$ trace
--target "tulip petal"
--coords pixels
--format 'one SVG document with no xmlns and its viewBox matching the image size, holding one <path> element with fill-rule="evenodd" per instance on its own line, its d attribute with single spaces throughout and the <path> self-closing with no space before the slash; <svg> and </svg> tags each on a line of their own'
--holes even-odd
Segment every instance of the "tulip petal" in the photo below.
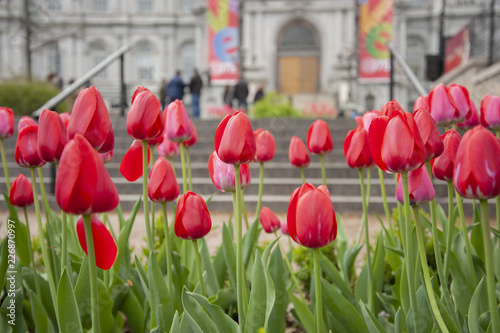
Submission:
<svg viewBox="0 0 500 333">
<path fill-rule="evenodd" d="M 382 144 L 384 140 L 384 134 L 385 134 L 389 119 L 387 116 L 382 116 L 373 119 L 370 126 L 369 135 L 369 145 L 371 154 L 375 162 L 379 168 L 386 172 L 388 171 L 387 167 L 384 162 L 381 156 L 381 152 Z"/>
<path fill-rule="evenodd" d="M 110 269 L 113 265 L 117 256 L 117 246 L 111 234 L 102 222 L 98 219 L 96 215 L 92 214 L 91 219 L 92 237 L 94 245 L 95 258 L 97 267 L 106 270 Z M 76 228 L 80 244 L 85 253 L 88 255 L 87 243 L 83 218 L 79 217 Z"/>
<path fill-rule="evenodd" d="M 142 141 L 135 140 L 125 154 L 121 161 L 120 166 L 120 173 L 129 181 L 135 181 L 140 178 L 143 174 L 143 170 L 142 147 Z M 148 146 L 147 151 L 147 160 L 148 166 L 150 161 L 150 150 Z"/>
</svg>

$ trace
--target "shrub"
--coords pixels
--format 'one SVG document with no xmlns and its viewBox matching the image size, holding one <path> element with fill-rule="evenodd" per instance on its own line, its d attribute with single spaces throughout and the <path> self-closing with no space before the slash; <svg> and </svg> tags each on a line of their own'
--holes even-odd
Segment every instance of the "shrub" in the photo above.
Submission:
<svg viewBox="0 0 500 333">
<path fill-rule="evenodd" d="M 53 85 L 49 83 L 40 81 L 35 81 L 29 82 L 25 80 L 18 79 L 0 83 L 0 106 L 11 107 L 17 116 L 25 115 L 29 115 L 40 107 L 50 99 L 58 94 L 59 90 Z M 56 111 L 60 113 L 66 111 L 70 111 L 67 101 L 62 101 L 57 107 Z"/>
<path fill-rule="evenodd" d="M 301 115 L 299 111 L 292 107 L 288 100 L 286 96 L 281 95 L 274 91 L 271 91 L 264 96 L 264 98 L 256 102 L 251 112 L 251 115 L 256 118 L 286 117 L 298 117 Z"/>
</svg>

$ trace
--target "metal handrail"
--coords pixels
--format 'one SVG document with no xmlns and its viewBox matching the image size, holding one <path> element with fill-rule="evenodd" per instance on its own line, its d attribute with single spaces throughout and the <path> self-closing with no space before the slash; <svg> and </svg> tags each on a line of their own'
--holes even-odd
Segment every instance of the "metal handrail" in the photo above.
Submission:
<svg viewBox="0 0 500 333">
<path fill-rule="evenodd" d="M 38 117 L 44 109 L 51 109 L 61 102 L 69 96 L 102 70 L 108 66 L 114 61 L 119 58 L 131 48 L 131 44 L 126 44 L 111 54 L 106 58 L 86 73 L 55 96 L 47 101 L 47 102 L 31 114 L 34 117 Z"/>
</svg>

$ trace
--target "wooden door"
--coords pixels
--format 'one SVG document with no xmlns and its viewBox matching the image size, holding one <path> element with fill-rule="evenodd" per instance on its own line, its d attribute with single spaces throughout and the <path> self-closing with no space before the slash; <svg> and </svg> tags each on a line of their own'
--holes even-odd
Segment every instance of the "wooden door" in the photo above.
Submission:
<svg viewBox="0 0 500 333">
<path fill-rule="evenodd" d="M 281 56 L 279 59 L 279 79 L 280 93 L 287 95 L 299 93 L 317 93 L 318 71 L 318 57 L 314 56 L 305 56 L 299 57 Z"/>
</svg>

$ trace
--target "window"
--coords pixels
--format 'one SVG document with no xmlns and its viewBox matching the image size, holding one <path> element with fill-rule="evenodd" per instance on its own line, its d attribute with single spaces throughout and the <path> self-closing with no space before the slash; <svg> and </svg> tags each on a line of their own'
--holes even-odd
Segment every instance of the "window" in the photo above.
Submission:
<svg viewBox="0 0 500 333">
<path fill-rule="evenodd" d="M 195 0 L 182 0 L 182 10 L 187 13 L 191 13 L 193 11 L 195 3 Z"/>
<path fill-rule="evenodd" d="M 365 109 L 368 111 L 374 110 L 375 108 L 375 96 L 371 93 L 369 93 L 365 98 Z"/>
<path fill-rule="evenodd" d="M 137 67 L 138 79 L 143 80 L 154 80 L 154 68 L 153 49 L 151 45 L 146 42 L 141 42 L 137 47 Z"/>
<path fill-rule="evenodd" d="M 306 23 L 302 22 L 294 22 L 284 29 L 284 31 L 280 39 L 279 44 L 280 47 L 291 48 L 305 48 L 316 47 L 317 45 L 316 37 L 314 32 Z"/>
<path fill-rule="evenodd" d="M 178 66 L 182 72 L 183 79 L 187 80 L 191 77 L 193 70 L 196 66 L 195 51 L 195 46 L 193 42 L 188 42 L 183 44 L 180 50 L 179 58 L 180 62 Z"/>
<path fill-rule="evenodd" d="M 52 73 L 56 74 L 60 76 L 61 74 L 61 62 L 59 50 L 58 45 L 57 43 L 53 43 L 49 45 L 48 45 L 46 49 L 46 57 L 47 73 Z"/>
<path fill-rule="evenodd" d="M 407 41 L 406 54 L 406 60 L 411 70 L 415 73 L 417 77 L 423 77 L 423 69 L 424 53 L 423 55 L 424 47 L 423 42 L 419 38 L 413 37 L 409 37 Z"/>
<path fill-rule="evenodd" d="M 106 53 L 106 49 L 104 43 L 100 42 L 95 42 L 97 43 L 92 43 L 90 47 L 90 63 L 91 67 L 93 67 L 97 65 L 106 58 L 107 54 Z M 102 70 L 93 77 L 95 78 L 99 78 L 103 79 L 107 78 L 107 68 L 105 68 Z"/>
<path fill-rule="evenodd" d="M 106 0 L 92 0 L 92 10 L 96 12 L 106 12 L 108 9 L 108 1 Z"/>
<path fill-rule="evenodd" d="M 61 0 L 46 0 L 46 6 L 47 10 L 54 11 L 60 11 L 62 7 L 61 2 Z"/>
<path fill-rule="evenodd" d="M 138 8 L 140 12 L 151 12 L 153 9 L 153 0 L 138 0 Z"/>
</svg>

